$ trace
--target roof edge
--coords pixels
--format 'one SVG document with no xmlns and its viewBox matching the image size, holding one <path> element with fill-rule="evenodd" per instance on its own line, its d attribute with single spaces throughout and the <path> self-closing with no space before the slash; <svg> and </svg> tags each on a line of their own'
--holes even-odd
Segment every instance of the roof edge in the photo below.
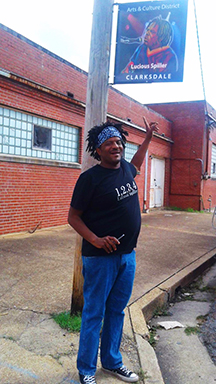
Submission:
<svg viewBox="0 0 216 384">
<path fill-rule="evenodd" d="M 87 72 L 78 67 L 66 60 L 57 55 L 45 48 L 31 40 L 13 30 L 6 26 L 0 23 L 0 29 L 1 29 L 9 33 L 32 46 L 43 52 L 67 65 L 84 74 L 87 76 L 88 74 Z"/>
</svg>

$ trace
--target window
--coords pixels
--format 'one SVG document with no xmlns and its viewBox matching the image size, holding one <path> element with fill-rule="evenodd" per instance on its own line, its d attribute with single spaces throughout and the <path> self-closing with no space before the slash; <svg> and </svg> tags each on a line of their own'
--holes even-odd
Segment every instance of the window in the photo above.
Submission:
<svg viewBox="0 0 216 384">
<path fill-rule="evenodd" d="M 126 143 L 125 151 L 124 152 L 124 156 L 127 161 L 130 162 L 134 155 L 137 151 L 139 147 L 138 145 L 130 143 Z"/>
<path fill-rule="evenodd" d="M 52 151 L 51 150 L 51 141 L 52 131 L 51 129 L 42 127 L 35 125 L 34 128 L 33 143 L 33 147 L 43 149 Z"/>
<path fill-rule="evenodd" d="M 0 154 L 14 156 L 20 156 L 30 158 L 35 158 L 45 160 L 50 160 L 64 162 L 79 162 L 79 129 L 74 127 L 52 121 L 36 116 L 5 108 L 0 107 Z"/>
<path fill-rule="evenodd" d="M 212 144 L 212 152 L 211 167 L 211 176 L 212 178 L 216 178 L 216 145 L 214 144 Z"/>
</svg>

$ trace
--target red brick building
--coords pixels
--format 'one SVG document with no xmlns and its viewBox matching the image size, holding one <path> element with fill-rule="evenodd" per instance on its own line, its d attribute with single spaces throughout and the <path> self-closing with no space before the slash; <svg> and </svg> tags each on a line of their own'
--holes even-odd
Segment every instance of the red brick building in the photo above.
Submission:
<svg viewBox="0 0 216 384">
<path fill-rule="evenodd" d="M 216 206 L 216 111 L 207 103 L 203 101 L 195 101 L 191 102 L 155 104 L 149 105 L 149 107 L 161 114 L 168 119 L 172 121 L 172 138 L 174 143 L 171 153 L 171 168 L 169 202 L 170 206 L 176 206 L 185 209 L 190 207 L 196 210 L 208 210 Z"/>
<path fill-rule="evenodd" d="M 74 185 L 80 173 L 83 145 L 83 132 L 84 128 L 87 73 L 8 28 L 0 24 L 0 234 L 34 230 L 36 228 L 50 227 L 67 223 L 67 214 Z M 212 204 L 216 205 L 214 198 L 214 178 L 216 159 L 214 117 L 211 118 L 211 129 L 207 128 L 205 102 L 145 106 L 110 87 L 108 98 L 108 117 L 111 121 L 120 122 L 129 133 L 125 154 L 126 159 L 130 159 L 145 136 L 142 119 L 143 114 L 150 121 L 158 120 L 160 132 L 155 134 L 149 147 L 148 155 L 137 178 L 141 210 L 155 207 L 175 205 L 183 208 L 190 207 L 197 209 L 209 207 L 208 197 L 212 194 Z M 204 181 L 203 176 L 207 178 L 207 171 L 211 178 Z M 209 109 L 209 114 L 215 112 Z"/>
</svg>

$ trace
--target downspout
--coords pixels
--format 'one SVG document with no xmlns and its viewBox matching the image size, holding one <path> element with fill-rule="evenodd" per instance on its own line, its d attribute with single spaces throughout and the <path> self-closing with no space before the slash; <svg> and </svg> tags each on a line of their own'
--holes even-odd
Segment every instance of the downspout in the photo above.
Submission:
<svg viewBox="0 0 216 384">
<path fill-rule="evenodd" d="M 148 149 L 145 156 L 145 172 L 144 187 L 144 201 L 143 212 L 146 213 L 147 213 L 146 203 L 147 199 L 147 184 L 148 168 Z"/>
</svg>

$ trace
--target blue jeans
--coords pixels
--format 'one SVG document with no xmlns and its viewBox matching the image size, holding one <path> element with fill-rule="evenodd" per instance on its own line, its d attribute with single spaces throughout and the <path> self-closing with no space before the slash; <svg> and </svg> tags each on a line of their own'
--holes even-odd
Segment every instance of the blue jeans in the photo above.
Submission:
<svg viewBox="0 0 216 384">
<path fill-rule="evenodd" d="M 122 357 L 119 350 L 122 336 L 124 317 L 124 310 L 127 305 L 131 295 L 135 273 L 136 263 L 134 250 L 130 254 L 114 255 L 116 256 L 109 255 L 101 257 L 87 257 L 83 256 L 84 296 L 84 305 L 82 315 L 82 323 L 80 335 L 80 341 L 77 362 L 77 367 L 81 375 L 94 375 L 96 371 L 100 332 L 103 320 L 103 326 L 101 338 L 100 358 L 103 367 L 110 369 L 119 368 L 122 364 Z"/>
</svg>

